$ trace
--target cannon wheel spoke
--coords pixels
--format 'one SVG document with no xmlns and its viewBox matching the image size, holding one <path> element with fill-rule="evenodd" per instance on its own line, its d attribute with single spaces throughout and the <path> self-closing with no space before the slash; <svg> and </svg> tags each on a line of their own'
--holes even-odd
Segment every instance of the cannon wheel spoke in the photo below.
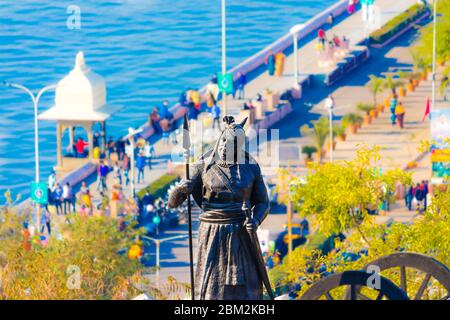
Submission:
<svg viewBox="0 0 450 320">
<path fill-rule="evenodd" d="M 328 301 L 329 300 L 334 300 L 334 299 L 330 292 L 329 291 L 325 293 L 325 295 Z"/>
<path fill-rule="evenodd" d="M 371 300 L 370 298 L 363 294 L 359 293 L 357 293 L 358 298 L 362 300 Z"/>
<path fill-rule="evenodd" d="M 357 300 L 357 290 L 356 285 L 350 285 L 350 300 Z"/>
<path fill-rule="evenodd" d="M 415 300 L 421 300 L 421 299 L 426 288 L 431 278 L 431 274 L 427 273 L 418 290 L 414 299 Z"/>
<path fill-rule="evenodd" d="M 400 275 L 401 287 L 406 294 L 407 292 L 407 285 L 406 272 L 406 268 L 403 264 L 401 267 L 400 265 Z"/>
<path fill-rule="evenodd" d="M 379 291 L 378 296 L 377 294 L 376 300 L 382 300 L 382 299 L 384 295 L 382 291 Z"/>
</svg>

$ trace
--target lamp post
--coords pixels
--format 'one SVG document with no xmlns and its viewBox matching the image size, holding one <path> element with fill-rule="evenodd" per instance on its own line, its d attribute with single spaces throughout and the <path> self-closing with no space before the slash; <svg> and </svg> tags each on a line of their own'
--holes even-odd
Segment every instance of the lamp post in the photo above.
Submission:
<svg viewBox="0 0 450 320">
<path fill-rule="evenodd" d="M 333 162 L 333 112 L 335 108 L 334 101 L 333 97 L 331 95 L 326 99 L 325 104 L 325 106 L 328 111 L 329 115 L 329 136 L 330 142 L 330 162 Z"/>
<path fill-rule="evenodd" d="M 292 189 L 294 185 L 292 182 L 291 182 L 289 186 L 289 199 L 287 211 L 288 227 L 288 251 L 289 255 L 293 250 L 292 235 L 292 223 L 293 213 L 292 194 L 293 193 Z"/>
<path fill-rule="evenodd" d="M 436 34 L 437 14 L 437 4 L 438 0 L 434 0 L 433 3 L 433 51 L 432 72 L 432 97 L 431 110 L 429 111 L 433 111 L 435 107 L 435 91 L 436 71 Z"/>
<path fill-rule="evenodd" d="M 222 74 L 225 75 L 227 70 L 226 57 L 226 0 L 221 0 L 221 4 L 222 6 L 221 10 L 222 16 Z M 227 93 L 223 91 L 222 95 L 223 105 L 223 109 L 224 115 L 227 115 Z"/>
<path fill-rule="evenodd" d="M 329 127 L 330 135 L 330 162 L 333 162 L 333 108 L 331 108 L 333 107 L 329 108 L 329 123 L 330 129 Z"/>
<path fill-rule="evenodd" d="M 131 156 L 131 181 L 130 188 L 131 196 L 134 200 L 135 196 L 135 147 L 134 136 L 139 133 L 143 132 L 142 128 L 141 128 L 134 130 L 131 126 L 128 130 L 129 133 L 124 138 L 129 140 L 132 149 Z"/>
<path fill-rule="evenodd" d="M 297 24 L 290 29 L 290 32 L 293 37 L 294 55 L 294 73 L 295 85 L 298 86 L 299 80 L 299 71 L 298 50 L 298 32 L 299 32 L 303 29 L 305 25 L 303 24 Z"/>
<path fill-rule="evenodd" d="M 179 236 L 175 236 L 159 239 L 147 236 L 142 236 L 142 238 L 151 241 L 155 243 L 156 249 L 156 278 L 157 286 L 159 289 L 160 283 L 160 247 L 161 243 L 168 241 L 177 239 L 181 239 L 186 237 L 189 235 L 177 235 Z"/>
<path fill-rule="evenodd" d="M 40 183 L 40 176 L 39 153 L 39 143 L 38 138 L 39 134 L 38 123 L 38 107 L 41 96 L 47 91 L 51 90 L 56 88 L 56 84 L 43 87 L 35 96 L 32 91 L 26 87 L 20 84 L 3 81 L 3 84 L 8 87 L 15 88 L 23 91 L 27 93 L 31 97 L 34 107 L 34 125 L 35 147 L 35 182 Z M 38 232 L 40 231 L 40 205 L 37 205 L 36 224 Z"/>
</svg>

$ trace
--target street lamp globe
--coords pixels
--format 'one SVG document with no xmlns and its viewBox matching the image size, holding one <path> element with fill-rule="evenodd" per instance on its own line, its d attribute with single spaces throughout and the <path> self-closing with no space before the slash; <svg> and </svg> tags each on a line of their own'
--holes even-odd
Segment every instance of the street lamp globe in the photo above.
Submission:
<svg viewBox="0 0 450 320">
<path fill-rule="evenodd" d="M 291 27 L 290 32 L 293 36 L 294 35 L 301 31 L 305 26 L 305 24 L 298 24 Z"/>
</svg>

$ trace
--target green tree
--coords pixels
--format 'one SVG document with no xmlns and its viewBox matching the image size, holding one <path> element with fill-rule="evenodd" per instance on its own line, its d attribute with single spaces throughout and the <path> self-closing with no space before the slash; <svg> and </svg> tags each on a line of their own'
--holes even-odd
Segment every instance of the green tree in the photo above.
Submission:
<svg viewBox="0 0 450 320">
<path fill-rule="evenodd" d="M 377 106 L 378 105 L 377 100 L 378 94 L 382 92 L 383 92 L 384 80 L 383 78 L 374 76 L 375 75 L 371 75 L 369 76 L 370 80 L 367 84 L 367 86 L 369 89 L 369 90 L 373 97 L 373 102 L 374 106 Z"/>
<path fill-rule="evenodd" d="M 60 223 L 55 227 L 61 232 L 59 237 L 50 237 L 47 245 L 42 245 L 37 235 L 31 238 L 32 245 L 30 250 L 25 250 L 22 223 L 30 218 L 29 212 L 23 212 L 19 215 L 13 206 L 5 206 L 0 214 L 0 299 L 130 299 L 143 291 L 137 285 L 149 285 L 143 276 L 144 269 L 142 264 L 137 260 L 130 260 L 128 256 L 128 250 L 135 242 L 136 237 L 142 234 L 141 230 L 132 227 L 135 223 L 131 217 L 125 217 L 123 222 L 129 226 L 119 230 L 117 220 L 106 217 L 91 217 L 85 218 L 75 215 L 68 215 L 70 223 Z M 77 272 L 80 271 L 80 287 L 76 285 L 76 279 L 71 276 L 71 272 Z M 75 281 L 73 286 L 67 285 L 71 278 Z"/>
<path fill-rule="evenodd" d="M 391 75 L 387 75 L 384 81 L 384 88 L 387 89 L 388 89 L 393 92 L 394 91 L 399 87 L 403 85 L 403 82 L 399 80 L 398 80 Z"/>
</svg>

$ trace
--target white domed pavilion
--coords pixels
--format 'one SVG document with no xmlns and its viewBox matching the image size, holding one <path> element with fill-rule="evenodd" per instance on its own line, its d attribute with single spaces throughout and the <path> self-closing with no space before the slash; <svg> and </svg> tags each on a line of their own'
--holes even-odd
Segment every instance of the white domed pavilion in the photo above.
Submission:
<svg viewBox="0 0 450 320">
<path fill-rule="evenodd" d="M 77 52 L 74 69 L 57 84 L 55 95 L 55 105 L 46 111 L 39 115 L 38 120 L 52 120 L 57 122 L 57 167 L 62 168 L 63 164 L 61 141 L 64 130 L 69 129 L 70 144 L 73 144 L 75 127 L 83 127 L 87 132 L 89 147 L 89 159 L 92 159 L 93 139 L 93 130 L 92 128 L 95 123 L 100 123 L 103 131 L 103 146 L 105 146 L 106 128 L 106 120 L 115 112 L 120 108 L 108 105 L 106 99 L 106 83 L 103 77 L 94 72 L 86 65 L 83 52 Z"/>
</svg>

